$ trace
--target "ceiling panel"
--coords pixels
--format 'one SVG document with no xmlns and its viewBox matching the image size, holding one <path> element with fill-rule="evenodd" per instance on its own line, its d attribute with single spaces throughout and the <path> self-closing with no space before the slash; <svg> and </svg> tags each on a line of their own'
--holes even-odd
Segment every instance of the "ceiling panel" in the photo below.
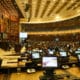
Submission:
<svg viewBox="0 0 80 80">
<path fill-rule="evenodd" d="M 36 17 L 37 17 L 39 13 L 39 9 L 41 11 L 40 9 L 42 8 L 40 8 L 42 4 L 41 1 L 43 0 L 37 0 L 37 3 L 35 4 L 37 4 L 35 8 L 36 9 L 35 13 L 36 11 L 35 16 Z"/>
<path fill-rule="evenodd" d="M 76 17 L 80 15 L 80 0 L 16 0 L 16 2 L 21 11 L 24 16 L 24 19 L 26 19 L 26 23 L 47 23 L 61 21 L 70 19 Z M 26 12 L 25 10 L 26 6 L 27 7 L 28 7 Z M 25 23 L 25 20 L 24 21 Z"/>
</svg>

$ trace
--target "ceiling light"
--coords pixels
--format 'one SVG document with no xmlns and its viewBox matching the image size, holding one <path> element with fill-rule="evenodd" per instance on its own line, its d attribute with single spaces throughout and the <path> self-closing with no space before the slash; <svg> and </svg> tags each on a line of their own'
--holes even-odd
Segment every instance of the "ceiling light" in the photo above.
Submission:
<svg viewBox="0 0 80 80">
<path fill-rule="evenodd" d="M 52 0 L 55 1 L 57 0 Z"/>
<path fill-rule="evenodd" d="M 75 1 L 76 0 L 71 0 L 71 3 L 74 3 Z"/>
<path fill-rule="evenodd" d="M 66 0 L 62 0 L 63 3 L 67 1 Z"/>
<path fill-rule="evenodd" d="M 61 18 L 60 14 L 59 16 L 58 14 L 55 18 L 56 20 L 60 20 Z"/>
<path fill-rule="evenodd" d="M 77 13 L 80 13 L 80 10 L 78 8 Z"/>
<path fill-rule="evenodd" d="M 28 4 L 28 0 L 24 0 L 25 5 L 27 2 Z"/>
</svg>

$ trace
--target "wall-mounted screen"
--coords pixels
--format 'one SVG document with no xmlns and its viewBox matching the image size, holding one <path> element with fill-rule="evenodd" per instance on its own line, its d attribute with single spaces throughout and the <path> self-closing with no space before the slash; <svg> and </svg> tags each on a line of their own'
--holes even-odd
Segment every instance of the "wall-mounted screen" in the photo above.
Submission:
<svg viewBox="0 0 80 80">
<path fill-rule="evenodd" d="M 28 37 L 27 32 L 20 32 L 19 34 L 19 38 L 27 38 Z"/>
</svg>

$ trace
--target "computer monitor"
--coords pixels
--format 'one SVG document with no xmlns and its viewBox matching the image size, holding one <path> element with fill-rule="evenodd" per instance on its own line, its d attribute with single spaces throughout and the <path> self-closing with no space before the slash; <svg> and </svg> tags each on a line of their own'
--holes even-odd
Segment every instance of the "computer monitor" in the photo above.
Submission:
<svg viewBox="0 0 80 80">
<path fill-rule="evenodd" d="M 40 59 L 41 57 L 39 52 L 32 52 L 31 56 L 32 54 L 32 59 Z"/>
<path fill-rule="evenodd" d="M 58 61 L 57 57 L 54 57 L 51 56 L 47 57 L 42 57 L 42 67 L 47 69 L 48 68 L 57 68 L 58 66 Z"/>
<path fill-rule="evenodd" d="M 67 52 L 63 51 L 61 51 L 60 54 L 61 57 L 67 57 Z"/>
<path fill-rule="evenodd" d="M 48 49 L 48 54 L 53 55 L 55 51 L 56 50 L 52 50 Z"/>
<path fill-rule="evenodd" d="M 80 53 L 78 56 L 78 60 L 80 61 Z"/>
<path fill-rule="evenodd" d="M 80 50 L 78 50 L 74 52 L 76 53 L 74 54 L 80 54 Z"/>
<path fill-rule="evenodd" d="M 76 49 L 79 51 L 80 51 L 80 48 Z"/>
</svg>

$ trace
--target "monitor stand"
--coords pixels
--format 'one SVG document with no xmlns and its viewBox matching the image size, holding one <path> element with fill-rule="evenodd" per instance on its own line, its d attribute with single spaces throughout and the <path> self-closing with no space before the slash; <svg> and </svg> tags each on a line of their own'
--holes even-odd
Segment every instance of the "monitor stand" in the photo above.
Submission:
<svg viewBox="0 0 80 80">
<path fill-rule="evenodd" d="M 40 76 L 40 80 L 56 80 L 55 77 L 54 73 L 54 69 L 47 69 L 43 72 L 43 76 Z"/>
</svg>

